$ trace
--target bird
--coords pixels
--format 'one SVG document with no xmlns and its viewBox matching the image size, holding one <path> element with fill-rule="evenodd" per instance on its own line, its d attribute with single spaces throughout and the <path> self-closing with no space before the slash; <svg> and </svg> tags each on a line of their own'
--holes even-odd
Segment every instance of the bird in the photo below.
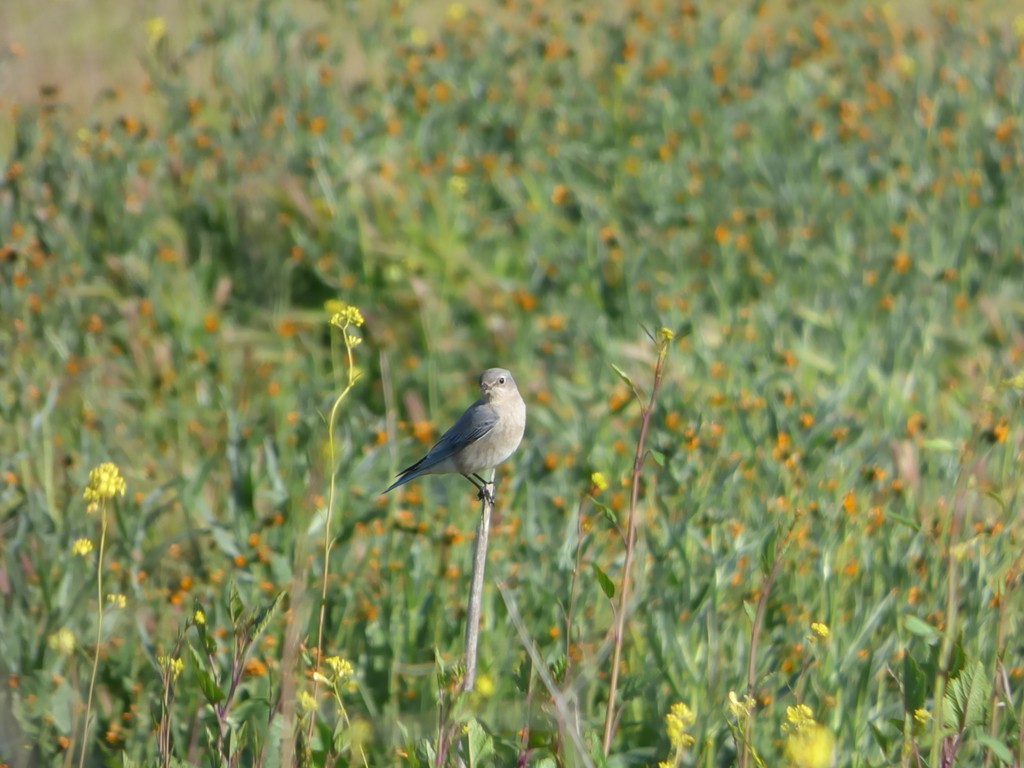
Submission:
<svg viewBox="0 0 1024 768">
<path fill-rule="evenodd" d="M 489 368 L 479 375 L 480 398 L 463 413 L 455 423 L 420 460 L 402 470 L 384 493 L 425 474 L 460 473 L 478 489 L 480 499 L 495 500 L 486 491 L 487 482 L 478 473 L 495 467 L 510 457 L 520 445 L 526 426 L 526 405 L 509 370 L 501 368 Z"/>
</svg>

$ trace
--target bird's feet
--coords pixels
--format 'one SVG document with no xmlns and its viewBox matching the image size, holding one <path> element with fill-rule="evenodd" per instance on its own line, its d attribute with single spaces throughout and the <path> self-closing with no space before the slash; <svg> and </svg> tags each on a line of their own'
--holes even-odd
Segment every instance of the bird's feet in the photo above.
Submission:
<svg viewBox="0 0 1024 768">
<path fill-rule="evenodd" d="M 486 480 L 476 473 L 464 476 L 478 489 L 478 500 L 484 501 L 493 506 L 496 498 L 494 489 L 496 484 Z"/>
</svg>

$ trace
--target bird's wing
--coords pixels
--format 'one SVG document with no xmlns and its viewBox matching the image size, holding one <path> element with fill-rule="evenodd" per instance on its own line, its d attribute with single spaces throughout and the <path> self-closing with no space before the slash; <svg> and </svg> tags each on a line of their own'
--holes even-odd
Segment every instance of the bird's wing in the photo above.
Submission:
<svg viewBox="0 0 1024 768">
<path fill-rule="evenodd" d="M 453 456 L 467 446 L 479 440 L 493 429 L 498 420 L 498 414 L 487 404 L 479 401 L 463 413 L 453 426 L 448 430 L 419 462 L 408 469 L 413 470 L 425 470 Z"/>
</svg>

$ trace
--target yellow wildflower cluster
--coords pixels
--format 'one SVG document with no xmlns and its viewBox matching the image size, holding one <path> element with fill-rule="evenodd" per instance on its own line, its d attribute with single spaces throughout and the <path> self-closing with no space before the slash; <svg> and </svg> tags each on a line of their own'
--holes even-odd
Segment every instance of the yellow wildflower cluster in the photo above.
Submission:
<svg viewBox="0 0 1024 768">
<path fill-rule="evenodd" d="M 298 696 L 298 703 L 302 712 L 309 713 L 316 711 L 318 708 L 316 700 L 312 694 L 308 691 L 302 690 Z"/>
<path fill-rule="evenodd" d="M 126 490 L 126 485 L 124 480 L 120 475 L 118 467 L 109 461 L 96 467 L 90 471 L 88 485 L 83 494 L 84 498 L 88 503 L 88 510 L 93 513 L 98 507 L 100 502 L 113 498 L 118 495 L 124 497 Z"/>
<path fill-rule="evenodd" d="M 66 628 L 60 628 L 48 636 L 47 643 L 50 649 L 64 656 L 70 656 L 74 651 L 76 647 L 76 639 L 74 633 L 70 630 Z"/>
<path fill-rule="evenodd" d="M 784 755 L 791 768 L 831 768 L 835 762 L 835 738 L 831 731 L 814 719 L 812 710 L 806 704 L 801 704 L 786 708 L 786 721 L 781 728 L 787 735 L 784 748 Z"/>
<path fill-rule="evenodd" d="M 93 551 L 93 544 L 91 540 L 87 538 L 78 538 L 72 545 L 71 550 L 72 554 L 85 558 Z"/>
<path fill-rule="evenodd" d="M 686 703 L 676 702 L 671 707 L 665 718 L 666 724 L 666 734 L 672 748 L 672 759 L 658 763 L 658 768 L 673 768 L 681 764 L 684 751 L 695 744 L 695 738 L 687 732 L 692 727 L 696 720 L 696 715 Z"/>
<path fill-rule="evenodd" d="M 177 680 L 184 668 L 184 663 L 182 659 L 166 655 L 159 655 L 157 661 L 162 671 L 169 674 L 172 681 Z"/>
<path fill-rule="evenodd" d="M 727 709 L 730 715 L 739 720 L 749 715 L 753 710 L 756 704 L 755 700 L 749 695 L 745 695 L 741 700 L 734 691 L 729 691 Z"/>
<path fill-rule="evenodd" d="M 694 744 L 695 738 L 686 731 L 696 722 L 696 714 L 684 703 L 678 702 L 672 705 L 669 712 L 666 716 L 666 733 L 671 744 L 674 749 L 688 748 Z"/>
<path fill-rule="evenodd" d="M 821 622 L 812 622 L 810 626 L 812 634 L 812 640 L 819 640 L 824 641 L 829 639 L 830 635 L 830 630 L 828 626 Z"/>
<path fill-rule="evenodd" d="M 365 321 L 359 309 L 353 305 L 349 305 L 339 301 L 332 301 L 327 303 L 326 308 L 333 313 L 330 321 L 331 325 L 341 328 L 345 328 L 349 326 L 361 327 Z"/>
<path fill-rule="evenodd" d="M 322 669 L 326 670 L 327 675 L 320 671 L 314 671 L 313 678 L 320 683 L 329 686 L 335 690 L 336 695 L 340 695 L 340 691 L 353 692 L 356 688 L 354 677 L 354 668 L 348 660 L 335 655 L 324 658 Z"/>
</svg>

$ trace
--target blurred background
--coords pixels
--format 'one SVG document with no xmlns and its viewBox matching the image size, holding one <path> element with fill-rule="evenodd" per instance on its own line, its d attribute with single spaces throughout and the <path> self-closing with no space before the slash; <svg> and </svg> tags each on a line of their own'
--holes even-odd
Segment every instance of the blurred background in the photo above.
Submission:
<svg viewBox="0 0 1024 768">
<path fill-rule="evenodd" d="M 248 606 L 283 605 L 246 657 L 235 721 L 269 741 L 267 700 L 309 693 L 330 479 L 336 472 L 324 652 L 350 660 L 355 673 L 342 698 L 318 711 L 317 762 L 429 764 L 445 670 L 459 658 L 476 503 L 460 478 L 428 478 L 380 497 L 396 470 L 416 459 L 476 396 L 475 377 L 492 364 L 511 368 L 530 407 L 524 446 L 502 469 L 484 612 L 481 689 L 459 716 L 483 722 L 502 766 L 528 759 L 584 765 L 569 730 L 595 745 L 607 707 L 614 594 L 621 589 L 640 410 L 634 390 L 650 395 L 660 327 L 673 332 L 638 489 L 640 529 L 613 760 L 620 764 L 734 764 L 744 749 L 802 766 L 785 748 L 789 708 L 804 703 L 837 746 L 840 765 L 874 766 L 942 743 L 934 683 L 980 667 L 990 714 L 958 719 L 965 765 L 1020 752 L 1019 695 L 1021 598 L 1020 375 L 1024 353 L 1024 15 L 1024 3 L 391 2 L 5 2 L 0 5 L 0 665 L 0 761 L 62 762 L 81 749 L 85 682 L 97 652 L 102 659 L 90 764 L 155 758 L 154 723 L 168 723 L 178 757 L 199 760 L 217 723 L 203 675 L 228 675 L 237 596 Z M 112 514 L 105 582 L 126 601 L 97 619 L 97 557 L 67 554 L 99 527 L 82 502 L 90 468 L 115 461 L 128 485 Z M 325 416 L 349 379 L 349 354 L 330 317 L 348 303 L 365 316 L 351 360 L 360 376 L 342 404 L 331 452 Z M 558 684 L 576 698 L 574 722 L 557 712 L 522 643 L 523 631 Z M 667 729 L 666 713 L 684 701 L 696 710 L 690 750 Z M 167 653 L 187 659 L 168 712 L 139 702 L 162 701 Z M 198 608 L 219 645 L 206 661 L 188 655 Z M 744 747 L 729 692 L 754 696 L 756 718 Z"/>
</svg>

